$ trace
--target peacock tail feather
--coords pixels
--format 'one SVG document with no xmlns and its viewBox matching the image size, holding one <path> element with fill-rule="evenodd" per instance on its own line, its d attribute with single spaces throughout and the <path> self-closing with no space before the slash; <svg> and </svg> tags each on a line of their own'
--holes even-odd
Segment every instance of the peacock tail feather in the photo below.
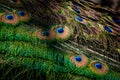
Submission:
<svg viewBox="0 0 120 80">
<path fill-rule="evenodd" d="M 88 0 L 31 0 L 0 0 L 0 65 L 0 80 L 35 80 L 92 80 L 120 80 L 120 15 L 119 11 L 117 11 L 107 6 L 104 7 L 99 4 L 94 3 Z"/>
</svg>

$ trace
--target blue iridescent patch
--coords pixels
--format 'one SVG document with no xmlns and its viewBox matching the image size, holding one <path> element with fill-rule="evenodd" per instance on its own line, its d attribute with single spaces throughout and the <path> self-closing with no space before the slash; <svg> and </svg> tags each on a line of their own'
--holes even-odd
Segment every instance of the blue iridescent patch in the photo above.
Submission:
<svg viewBox="0 0 120 80">
<path fill-rule="evenodd" d="M 96 63 L 94 64 L 95 68 L 100 69 L 102 68 L 102 64 L 100 63 Z"/>
<path fill-rule="evenodd" d="M 111 28 L 107 26 L 105 26 L 104 29 L 109 32 L 112 32 Z"/>
<path fill-rule="evenodd" d="M 13 20 L 14 18 L 15 17 L 11 14 L 7 14 L 6 17 L 7 20 Z"/>
<path fill-rule="evenodd" d="M 75 19 L 81 22 L 83 21 L 83 18 L 79 16 L 74 17 L 77 18 Z"/>
<path fill-rule="evenodd" d="M 77 62 L 81 62 L 82 60 L 83 59 L 79 56 L 75 56 L 75 59 Z"/>
<path fill-rule="evenodd" d="M 57 28 L 56 32 L 61 34 L 62 32 L 63 34 L 64 30 L 62 27 L 58 27 L 60 28 Z"/>
<path fill-rule="evenodd" d="M 120 19 L 113 17 L 112 18 L 112 19 L 115 23 L 120 24 Z"/>
<path fill-rule="evenodd" d="M 24 11 L 18 11 L 18 15 L 20 16 L 24 16 L 25 15 Z"/>
</svg>

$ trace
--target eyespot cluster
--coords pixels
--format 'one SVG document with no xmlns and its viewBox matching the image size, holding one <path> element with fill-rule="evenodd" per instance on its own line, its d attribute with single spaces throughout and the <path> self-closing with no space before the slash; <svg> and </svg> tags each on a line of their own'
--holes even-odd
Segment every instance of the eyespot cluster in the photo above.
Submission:
<svg viewBox="0 0 120 80">
<path fill-rule="evenodd" d="M 95 11 L 92 11 L 86 10 L 87 8 L 84 9 L 84 12 L 81 8 L 82 4 L 81 6 L 80 4 L 76 2 L 72 2 L 72 4 L 71 2 L 72 8 L 69 9 L 71 10 L 76 14 L 75 19 L 76 21 L 85 26 L 81 29 L 83 29 L 83 35 L 84 33 L 85 37 L 90 38 L 99 37 L 96 35 L 104 32 L 105 32 L 109 34 L 113 34 L 112 35 L 116 34 L 116 33 L 112 26 L 111 26 L 107 24 L 106 24 L 102 23 L 104 24 L 97 22 L 97 19 L 99 22 L 101 19 L 102 14 L 99 13 Z M 117 18 L 113 17 L 112 19 L 115 23 L 119 24 L 120 22 L 120 20 Z M 93 22 L 89 19 L 95 19 L 96 21 L 96 22 Z M 101 24 L 101 26 L 99 25 L 97 24 Z M 87 16 L 87 17 L 84 16 L 88 15 Z M 90 32 L 89 33 L 89 34 L 86 33 Z"/>
<path fill-rule="evenodd" d="M 60 40 L 65 40 L 69 38 L 72 34 L 72 28 L 71 30 L 68 26 L 62 25 L 57 25 L 53 26 L 50 30 L 39 30 L 37 33 L 38 38 L 43 39 L 51 40 L 55 40 L 60 41 L 58 40 L 62 41 Z"/>
<path fill-rule="evenodd" d="M 111 27 L 107 25 L 103 25 L 98 23 L 98 24 L 94 22 L 92 22 L 92 21 L 88 19 L 84 16 L 83 15 L 82 11 L 80 7 L 81 7 L 79 3 L 75 2 L 72 2 L 72 7 L 74 7 L 69 9 L 72 10 L 74 13 L 75 11 L 76 16 L 74 17 L 77 22 L 82 25 L 83 33 L 86 37 L 90 36 L 94 36 L 98 34 L 102 31 L 106 32 L 110 34 L 114 32 L 114 31 Z M 79 55 L 76 55 L 70 56 L 70 59 L 73 64 L 78 67 L 87 67 L 85 66 L 89 67 L 90 70 L 95 73 L 98 74 L 103 75 L 101 74 L 106 74 L 108 71 L 109 70 L 108 67 L 104 62 L 100 61 L 96 61 L 90 60 L 83 54 Z M 89 14 L 89 15 L 94 16 L 93 14 Z M 115 21 L 118 22 L 118 21 L 119 20 Z M 98 19 L 97 17 L 96 19 Z"/>
<path fill-rule="evenodd" d="M 25 22 L 29 20 L 30 18 L 30 14 L 27 12 L 23 10 L 19 10 L 14 12 L 4 13 L 4 14 L 0 16 L 1 20 L 1 22 L 3 22 L 9 24 L 13 24 L 14 25 L 19 23 L 20 21 Z"/>
<path fill-rule="evenodd" d="M 70 56 L 70 59 L 72 62 L 74 64 L 78 67 L 85 67 L 86 66 L 90 68 L 91 70 L 92 71 L 97 74 L 102 74 L 100 75 L 105 74 L 108 72 L 108 66 L 104 63 L 100 61 L 93 61 L 88 59 L 85 55 L 81 54 L 82 55 L 76 55 Z"/>
</svg>

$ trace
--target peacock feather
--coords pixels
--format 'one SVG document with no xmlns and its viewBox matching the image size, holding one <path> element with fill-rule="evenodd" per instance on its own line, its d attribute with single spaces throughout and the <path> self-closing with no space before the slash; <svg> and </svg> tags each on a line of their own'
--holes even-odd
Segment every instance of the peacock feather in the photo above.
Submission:
<svg viewBox="0 0 120 80">
<path fill-rule="evenodd" d="M 103 6 L 95 3 L 90 0 L 0 0 L 0 72 L 1 72 L 0 76 L 0 80 L 58 80 L 120 80 L 120 12 L 108 6 Z"/>
</svg>

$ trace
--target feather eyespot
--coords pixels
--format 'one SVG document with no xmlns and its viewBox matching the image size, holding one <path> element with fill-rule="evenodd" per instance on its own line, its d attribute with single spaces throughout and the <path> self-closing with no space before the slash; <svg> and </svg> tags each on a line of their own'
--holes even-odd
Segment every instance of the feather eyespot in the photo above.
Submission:
<svg viewBox="0 0 120 80">
<path fill-rule="evenodd" d="M 75 19 L 80 22 L 84 21 L 83 20 L 83 18 L 79 16 L 76 16 Z"/>
<path fill-rule="evenodd" d="M 42 31 L 42 36 L 49 36 L 51 34 L 47 31 Z"/>
<path fill-rule="evenodd" d="M 119 35 L 119 32 L 120 30 L 118 25 L 115 29 L 114 27 L 114 29 L 108 26 L 103 26 L 103 29 L 108 33 L 112 35 Z"/>
<path fill-rule="evenodd" d="M 70 58 L 73 63 L 78 67 L 83 67 L 87 65 L 89 61 L 88 62 L 88 58 L 84 55 L 78 55 L 76 56 L 71 56 Z"/>
<path fill-rule="evenodd" d="M 54 38 L 55 37 L 53 32 L 51 31 L 43 30 L 39 30 L 37 33 L 38 38 L 46 40 L 53 40 Z"/>
<path fill-rule="evenodd" d="M 18 16 L 16 14 L 12 13 L 6 13 L 8 14 L 3 14 L 1 17 L 1 21 L 9 24 L 17 24 L 19 21 Z"/>
<path fill-rule="evenodd" d="M 120 19 L 115 17 L 112 17 L 112 19 L 116 24 L 120 24 Z"/>
<path fill-rule="evenodd" d="M 102 62 L 98 61 L 95 61 L 90 64 L 90 69 L 91 67 L 92 71 L 98 74 L 104 74 L 108 72 L 108 68 L 106 64 Z"/>
<path fill-rule="evenodd" d="M 6 17 L 7 20 L 13 20 L 14 18 L 15 17 L 11 14 L 7 14 Z"/>
<path fill-rule="evenodd" d="M 80 16 L 75 16 L 75 20 L 85 25 L 89 24 L 88 23 L 88 21 L 84 19 Z"/>
<path fill-rule="evenodd" d="M 57 40 L 61 39 L 59 40 L 64 40 L 68 39 L 71 35 L 72 34 L 72 30 L 70 30 L 67 26 L 63 26 L 59 25 L 60 26 L 55 26 L 50 30 L 53 31 L 55 34 L 55 36 Z"/>
<path fill-rule="evenodd" d="M 22 21 L 28 21 L 30 18 L 30 14 L 25 11 L 21 10 L 20 10 L 16 12 L 19 17 L 19 20 Z"/>
<path fill-rule="evenodd" d="M 25 16 L 25 12 L 23 11 L 18 11 L 18 15 L 21 16 Z"/>
<path fill-rule="evenodd" d="M 110 27 L 106 26 L 104 28 L 106 31 L 111 33 L 112 31 L 112 29 Z"/>
</svg>

